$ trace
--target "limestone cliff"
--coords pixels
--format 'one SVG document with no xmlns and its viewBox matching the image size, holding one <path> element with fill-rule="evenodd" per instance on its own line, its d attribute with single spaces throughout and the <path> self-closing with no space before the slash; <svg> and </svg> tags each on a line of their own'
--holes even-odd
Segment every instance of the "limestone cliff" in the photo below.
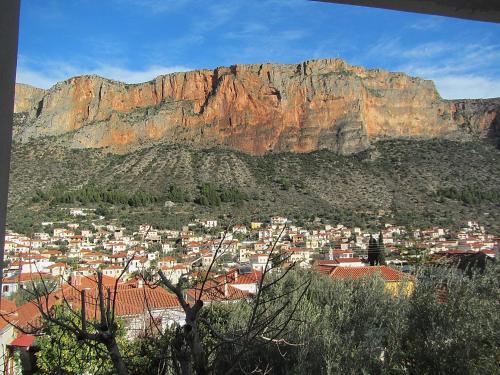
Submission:
<svg viewBox="0 0 500 375">
<path fill-rule="evenodd" d="M 344 153 L 352 153 L 366 148 L 371 141 L 383 138 L 402 138 L 461 137 L 465 134 L 484 136 L 497 133 L 500 108 L 500 99 L 449 101 L 441 99 L 432 82 L 402 74 L 351 66 L 339 59 L 324 59 L 290 65 L 278 64 L 240 65 L 165 75 L 145 83 L 131 85 L 94 76 L 75 77 L 59 83 L 45 91 L 31 90 L 18 86 L 16 101 L 16 112 L 26 112 L 22 126 L 15 133 L 16 140 L 23 142 L 32 138 L 64 135 L 65 142 L 75 148 L 96 148 L 107 147 L 116 152 L 124 152 L 158 141 L 189 144 L 201 148 L 220 146 L 256 155 L 272 152 L 307 152 L 320 149 L 328 149 Z"/>
<path fill-rule="evenodd" d="M 45 90 L 28 85 L 24 84 L 16 84 L 15 91 L 15 99 L 14 112 L 18 113 L 23 112 L 27 112 L 31 111 L 42 97 L 45 91 Z"/>
</svg>

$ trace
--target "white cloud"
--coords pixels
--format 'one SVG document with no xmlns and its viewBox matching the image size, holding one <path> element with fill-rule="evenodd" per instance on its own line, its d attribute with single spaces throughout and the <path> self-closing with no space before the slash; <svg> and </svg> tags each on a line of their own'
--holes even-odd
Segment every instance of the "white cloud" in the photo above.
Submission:
<svg viewBox="0 0 500 375">
<path fill-rule="evenodd" d="M 425 31 L 438 29 L 441 25 L 443 21 L 443 17 L 433 16 L 420 16 L 422 17 L 426 17 L 408 26 L 409 28 L 421 31 Z"/>
<path fill-rule="evenodd" d="M 414 59 L 428 58 L 444 54 L 452 50 L 454 48 L 450 44 L 439 42 L 429 42 L 431 43 L 426 43 L 418 45 L 414 48 L 404 50 L 403 48 L 401 52 L 402 57 Z"/>
<path fill-rule="evenodd" d="M 44 88 L 48 88 L 56 83 L 67 79 L 73 76 L 91 74 L 95 74 L 107 78 L 128 83 L 138 83 L 148 81 L 160 75 L 190 70 L 190 68 L 183 66 L 165 66 L 155 65 L 139 70 L 135 70 L 107 64 L 99 64 L 93 68 L 88 68 L 61 62 L 48 62 L 41 68 L 37 68 L 25 63 L 21 60 L 18 66 L 16 81 L 19 83 L 25 83 L 37 87 Z"/>
<path fill-rule="evenodd" d="M 149 10 L 154 14 L 171 12 L 183 7 L 191 1 L 189 0 L 130 0 L 125 1 L 132 5 L 140 7 L 145 8 Z M 123 0 L 119 0 L 118 3 L 119 4 L 123 2 Z"/>
<path fill-rule="evenodd" d="M 500 79 L 491 79 L 487 77 L 470 75 L 449 75 L 447 76 L 436 76 L 434 79 L 437 88 L 441 96 L 446 99 L 457 99 L 480 98 L 487 98 L 500 97 Z"/>
<path fill-rule="evenodd" d="M 438 90 L 442 97 L 447 99 L 466 98 L 483 98 L 500 97 L 500 72 L 498 68 L 500 64 L 500 46 L 496 43 L 488 43 L 487 39 L 464 43 L 457 42 L 451 43 L 437 40 L 416 45 L 406 45 L 402 36 L 396 38 L 380 38 L 364 55 L 361 64 L 374 60 L 381 61 L 382 65 L 389 65 L 395 70 L 434 81 Z"/>
</svg>

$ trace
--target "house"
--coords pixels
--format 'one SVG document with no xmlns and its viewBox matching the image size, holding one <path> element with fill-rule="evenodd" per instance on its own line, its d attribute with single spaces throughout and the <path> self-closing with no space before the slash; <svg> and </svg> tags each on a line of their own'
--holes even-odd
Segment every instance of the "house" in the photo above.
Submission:
<svg viewBox="0 0 500 375">
<path fill-rule="evenodd" d="M 165 256 L 159 259 L 158 258 L 157 264 L 159 268 L 169 267 L 173 267 L 177 262 L 175 258 L 171 256 Z"/>
<path fill-rule="evenodd" d="M 187 252 L 189 253 L 193 252 L 196 253 L 200 252 L 201 247 L 201 243 L 197 241 L 192 241 L 188 243 L 186 247 Z"/>
<path fill-rule="evenodd" d="M 409 275 L 400 271 L 387 266 L 375 266 L 353 267 L 345 267 L 341 266 L 339 267 L 334 267 L 329 275 L 332 279 L 341 280 L 352 279 L 350 280 L 360 279 L 368 277 L 381 277 L 385 284 L 386 290 L 392 294 L 396 295 L 402 291 L 406 294 L 411 294 L 414 288 L 414 279 Z"/>
<path fill-rule="evenodd" d="M 337 258 L 333 260 L 333 262 L 336 266 L 349 267 L 362 267 L 365 265 L 360 258 L 348 257 L 350 258 Z"/>
<path fill-rule="evenodd" d="M 250 257 L 250 261 L 253 269 L 262 272 L 266 269 L 266 264 L 268 269 L 273 265 L 269 264 L 268 265 L 268 261 L 269 255 L 267 254 L 258 253 L 256 254 L 252 254 Z"/>
<path fill-rule="evenodd" d="M 103 275 L 114 278 L 118 278 L 122 273 L 123 271 L 123 267 L 118 265 L 108 265 L 103 268 L 102 267 L 102 271 Z"/>
<path fill-rule="evenodd" d="M 201 222 L 201 225 L 205 228 L 213 228 L 217 227 L 218 223 L 217 220 L 205 220 Z"/>
<path fill-rule="evenodd" d="M 186 301 L 191 304 L 195 304 L 197 300 L 201 300 L 205 303 L 226 301 L 227 302 L 235 301 L 247 298 L 251 295 L 247 292 L 235 287 L 229 281 L 224 278 L 218 278 L 216 279 L 208 279 L 205 283 L 201 283 L 190 289 L 186 290 Z"/>
<path fill-rule="evenodd" d="M 43 277 L 43 280 L 52 280 L 52 277 L 47 273 L 37 272 L 39 273 L 20 273 L 16 275 L 9 277 L 3 279 L 2 284 L 2 296 L 6 297 L 10 297 L 20 289 L 23 289 L 30 285 L 34 283 L 41 282 Z"/>
<path fill-rule="evenodd" d="M 17 310 L 15 303 L 7 299 L 1 298 L 0 301 L 0 314 L 2 314 L 2 318 L 0 318 L 0 369 L 6 369 L 7 362 L 6 360 L 9 356 L 7 345 L 15 338 L 16 334 L 14 327 L 12 324 L 16 324 L 18 319 L 16 310 Z"/>
<path fill-rule="evenodd" d="M 191 267 L 185 264 L 177 264 L 172 267 L 161 267 L 161 269 L 163 273 L 172 283 L 177 284 L 182 276 L 188 275 L 190 268 Z"/>
<path fill-rule="evenodd" d="M 259 252 L 267 250 L 269 247 L 269 246 L 266 242 L 262 241 L 258 241 L 253 244 L 253 247 L 255 251 Z"/>
<path fill-rule="evenodd" d="M 250 228 L 253 230 L 255 230 L 260 228 L 264 225 L 263 224 L 262 222 L 251 222 L 250 224 Z"/>
<path fill-rule="evenodd" d="M 302 248 L 292 247 L 287 250 L 289 256 L 288 261 L 293 263 L 296 262 L 304 262 L 309 263 L 311 260 L 311 256 L 312 252 L 311 249 L 306 248 Z"/>
<path fill-rule="evenodd" d="M 79 208 L 70 208 L 70 215 L 76 217 L 81 216 L 85 216 L 87 215 L 84 211 L 83 209 Z"/>
<path fill-rule="evenodd" d="M 256 294 L 258 290 L 259 285 L 263 276 L 262 272 L 258 271 L 254 269 L 250 266 L 241 266 L 231 270 L 224 275 L 218 277 L 223 279 L 227 282 L 232 286 L 243 291 L 247 292 L 251 294 Z"/>
<path fill-rule="evenodd" d="M 103 285 L 110 293 L 110 300 L 115 300 L 115 313 L 124 323 L 125 336 L 130 339 L 146 333 L 154 325 L 159 327 L 163 330 L 175 323 L 184 325 L 184 314 L 175 295 L 160 287 L 151 288 L 136 280 L 129 282 L 119 282 L 116 286 L 116 295 L 114 287 L 116 280 L 103 275 Z M 72 285 L 65 284 L 62 288 L 50 294 L 48 299 L 49 303 L 45 308 L 50 310 L 54 305 L 63 303 L 72 307 L 74 311 L 81 311 L 82 297 L 81 291 L 85 289 L 85 301 L 88 306 L 85 310 L 87 320 L 100 320 L 100 309 L 95 308 L 99 303 L 99 294 L 95 277 L 76 278 Z M 34 325 L 33 322 L 40 322 L 40 310 L 32 303 L 28 302 L 18 309 L 24 317 L 21 326 Z"/>
<path fill-rule="evenodd" d="M 67 265 L 66 264 L 61 262 L 57 262 L 48 267 L 47 268 L 51 275 L 52 276 L 55 278 L 61 278 L 65 276 L 65 273 Z"/>
<path fill-rule="evenodd" d="M 119 265 L 119 266 L 124 267 L 128 259 L 128 254 L 125 252 L 121 252 L 109 256 L 109 259 L 112 264 Z"/>
<path fill-rule="evenodd" d="M 339 249 L 330 249 L 329 254 L 329 260 L 340 259 L 352 258 L 354 257 L 354 253 L 352 251 Z"/>
<path fill-rule="evenodd" d="M 237 224 L 232 227 L 232 232 L 235 233 L 247 234 L 248 232 L 247 227 L 245 225 L 239 224 Z"/>
<path fill-rule="evenodd" d="M 287 223 L 288 221 L 289 220 L 285 217 L 279 216 L 275 216 L 271 217 L 271 221 L 270 219 L 272 225 L 283 225 Z"/>
</svg>

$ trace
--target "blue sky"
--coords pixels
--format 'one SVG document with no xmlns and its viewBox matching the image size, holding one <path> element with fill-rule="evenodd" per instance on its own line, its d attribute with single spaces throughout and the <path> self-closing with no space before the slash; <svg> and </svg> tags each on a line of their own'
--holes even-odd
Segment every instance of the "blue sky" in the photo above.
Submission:
<svg viewBox="0 0 500 375">
<path fill-rule="evenodd" d="M 298 63 L 302 60 L 341 57 L 351 64 L 402 72 L 434 80 L 442 96 L 448 98 L 500 97 L 500 24 L 495 24 L 383 10 L 296 0 L 22 0 L 17 81 L 45 88 L 72 76 L 92 73 L 131 83 L 147 81 L 161 74 L 179 71 L 230 65 L 237 63 Z"/>
</svg>

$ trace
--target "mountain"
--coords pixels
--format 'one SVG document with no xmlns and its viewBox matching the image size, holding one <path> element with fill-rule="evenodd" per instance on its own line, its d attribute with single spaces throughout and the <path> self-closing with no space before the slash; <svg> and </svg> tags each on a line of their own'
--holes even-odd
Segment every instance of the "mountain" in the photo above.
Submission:
<svg viewBox="0 0 500 375">
<path fill-rule="evenodd" d="M 93 76 L 74 77 L 43 91 L 23 84 L 16 86 L 14 134 L 9 197 L 8 223 L 11 228 L 25 232 L 34 229 L 42 221 L 69 219 L 63 208 L 81 205 L 97 208 L 102 203 L 75 199 L 76 195 L 88 188 L 111 192 L 123 201 L 103 203 L 108 217 L 130 226 L 148 222 L 160 227 L 180 226 L 198 218 L 218 218 L 222 222 L 240 222 L 263 219 L 276 214 L 286 215 L 299 223 L 317 217 L 333 222 L 377 228 L 385 222 L 425 227 L 435 225 L 457 228 L 470 220 L 478 221 L 494 233 L 500 234 L 500 153 L 489 138 L 498 138 L 500 99 L 474 100 L 442 100 L 432 82 L 397 73 L 353 67 L 340 60 L 317 60 L 294 65 L 273 64 L 245 65 L 165 75 L 146 83 L 131 85 Z M 206 182 L 227 198 L 218 205 L 206 205 L 200 195 Z M 175 198 L 179 196 L 173 207 L 164 203 Z"/>
<path fill-rule="evenodd" d="M 75 77 L 59 83 L 46 91 L 17 84 L 15 108 L 18 126 L 14 129 L 15 141 L 22 143 L 48 136 L 55 136 L 60 145 L 74 149 L 105 148 L 114 153 L 126 153 L 159 143 L 184 144 L 199 149 L 220 147 L 255 155 L 286 152 L 303 153 L 324 149 L 346 154 L 362 151 L 377 140 L 405 138 L 426 139 L 432 138 L 467 139 L 474 137 L 497 137 L 500 133 L 499 117 L 500 99 L 476 100 L 442 100 L 432 82 L 398 73 L 354 67 L 339 59 L 326 59 L 303 62 L 299 64 L 271 64 L 239 65 L 165 75 L 145 83 L 131 85 L 95 76 Z"/>
</svg>

